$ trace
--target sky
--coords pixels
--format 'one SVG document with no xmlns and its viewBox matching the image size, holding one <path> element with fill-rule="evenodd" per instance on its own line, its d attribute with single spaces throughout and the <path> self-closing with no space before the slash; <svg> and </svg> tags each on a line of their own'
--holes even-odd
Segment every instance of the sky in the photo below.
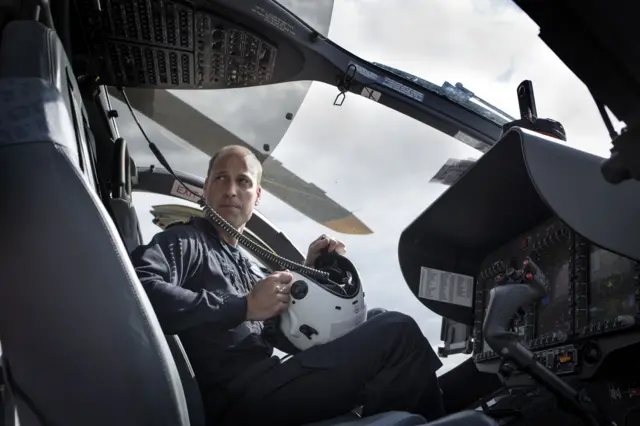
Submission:
<svg viewBox="0 0 640 426">
<path fill-rule="evenodd" d="M 441 318 L 426 308 L 409 290 L 400 271 L 398 257 L 398 239 L 401 232 L 447 188 L 428 181 L 448 158 L 478 158 L 480 153 L 460 142 L 406 116 L 354 94 L 349 94 L 341 107 L 332 106 L 338 89 L 321 83 L 313 83 L 289 127 L 282 119 L 285 109 L 297 103 L 290 99 L 301 99 L 308 82 L 275 87 L 203 93 L 182 92 L 179 96 L 255 146 L 260 146 L 266 135 L 276 139 L 284 135 L 272 155 L 298 176 L 326 191 L 329 196 L 353 212 L 374 231 L 371 235 L 333 235 L 346 243 L 349 256 L 358 268 L 365 288 L 368 306 L 404 312 L 416 320 L 434 348 L 439 345 Z M 513 116 L 518 116 L 516 87 L 522 80 L 529 79 L 533 82 L 539 116 L 559 120 L 565 127 L 569 146 L 601 156 L 608 156 L 610 141 L 602 120 L 587 89 L 538 37 L 538 27 L 509 0 L 403 0 L 401 4 L 384 0 L 336 0 L 328 36 L 333 41 L 364 59 L 398 68 L 438 84 L 459 82 L 482 98 Z M 269 193 L 265 193 L 259 210 L 289 237 L 302 252 L 319 234 L 332 232 L 303 215 Z M 151 223 L 150 206 L 177 200 L 139 193 L 135 200 L 145 241 L 160 230 Z M 313 14 L 316 0 L 282 1 L 303 18 L 322 20 Z M 449 371 L 469 356 L 457 355 L 442 359 L 444 365 L 439 374 Z M 241 113 L 245 117 L 255 115 L 263 130 L 250 129 L 235 118 Z M 200 174 L 206 158 L 203 154 L 197 166 L 187 171 Z"/>
</svg>

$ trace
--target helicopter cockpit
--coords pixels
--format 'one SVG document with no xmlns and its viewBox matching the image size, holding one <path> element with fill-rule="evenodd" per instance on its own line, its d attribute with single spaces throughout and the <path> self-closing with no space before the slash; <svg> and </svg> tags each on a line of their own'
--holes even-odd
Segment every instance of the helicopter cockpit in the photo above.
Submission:
<svg viewBox="0 0 640 426">
<path fill-rule="evenodd" d="M 556 134 L 536 127 L 537 115 L 522 113 L 523 124 L 506 130 L 512 118 L 496 109 L 490 111 L 466 104 L 474 96 L 462 86 L 445 85 L 439 90 L 393 68 L 359 59 L 274 1 L 37 1 L 10 2 L 0 8 L 0 190 L 2 194 L 3 278 L 0 288 L 0 337 L 2 347 L 4 425 L 204 425 L 203 411 L 191 370 L 178 338 L 163 335 L 126 254 L 142 240 L 132 201 L 135 190 L 191 198 L 202 188 L 202 178 L 166 168 L 137 167 L 128 144 L 119 132 L 113 98 L 134 108 L 153 120 L 184 106 L 167 89 L 212 90 L 261 86 L 293 81 L 318 81 L 338 87 L 337 105 L 350 91 L 398 111 L 479 149 L 484 155 L 401 234 L 399 248 L 400 265 L 409 288 L 425 306 L 444 318 L 447 340 L 469 354 L 475 371 L 469 376 L 450 374 L 457 382 L 485 376 L 498 377 L 500 383 L 429 426 L 455 426 L 541 424 L 623 425 L 636 423 L 634 371 L 629 361 L 637 352 L 638 281 L 636 275 L 640 246 L 631 236 L 640 211 L 639 182 L 609 183 L 638 175 L 629 161 L 629 140 L 635 129 L 629 98 L 617 104 L 608 87 L 593 92 L 629 126 L 603 176 L 600 158 L 557 143 Z M 287 238 L 258 213 L 248 225 L 253 236 L 282 257 L 300 261 L 301 255 Z M 323 422 L 321 426 L 424 426 L 425 420 L 408 413 L 394 412 L 367 419 L 350 414 Z M 360 220 L 335 225 L 341 206 L 332 206 L 334 216 L 315 219 L 359 233 L 371 232 Z M 522 7 L 538 20 L 551 19 L 533 5 Z M 175 134 L 192 131 L 187 123 L 172 120 Z M 158 223 L 173 222 L 172 211 L 156 212 Z M 253 149 L 264 160 L 272 146 Z"/>
</svg>

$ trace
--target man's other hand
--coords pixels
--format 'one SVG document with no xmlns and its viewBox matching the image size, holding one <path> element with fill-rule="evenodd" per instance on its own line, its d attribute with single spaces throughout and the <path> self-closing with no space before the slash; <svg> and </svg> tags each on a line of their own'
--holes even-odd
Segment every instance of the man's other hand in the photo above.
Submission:
<svg viewBox="0 0 640 426">
<path fill-rule="evenodd" d="M 328 252 L 336 252 L 342 255 L 346 254 L 346 247 L 344 243 L 333 237 L 323 234 L 310 244 L 304 265 L 312 267 L 316 260 L 325 250 Z"/>
<path fill-rule="evenodd" d="M 293 277 L 289 271 L 274 272 L 266 278 L 256 283 L 252 290 L 247 296 L 247 320 L 263 321 L 276 316 L 280 313 L 287 307 L 290 300 L 290 288 L 292 283 Z"/>
</svg>

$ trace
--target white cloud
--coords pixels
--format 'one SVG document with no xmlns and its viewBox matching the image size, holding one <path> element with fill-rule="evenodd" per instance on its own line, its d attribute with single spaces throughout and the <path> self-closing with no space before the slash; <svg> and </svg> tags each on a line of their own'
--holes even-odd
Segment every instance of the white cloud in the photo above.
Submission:
<svg viewBox="0 0 640 426">
<path fill-rule="evenodd" d="M 415 318 L 434 347 L 439 344 L 440 318 L 422 305 L 410 292 L 399 269 L 397 248 L 399 233 L 446 188 L 427 182 L 447 158 L 479 157 L 479 152 L 417 121 L 351 93 L 341 108 L 332 105 L 338 89 L 314 82 L 296 118 L 273 155 L 290 170 L 327 191 L 328 195 L 357 214 L 375 233 L 369 236 L 340 236 L 348 245 L 349 255 L 360 270 L 367 294 L 368 304 L 405 312 Z M 539 115 L 561 121 L 567 130 L 569 146 L 606 156 L 610 145 L 607 132 L 587 89 L 538 38 L 536 25 L 508 0 L 404 0 L 398 3 L 385 0 L 336 1 L 329 37 L 362 58 L 387 64 L 439 84 L 446 80 L 452 83 L 459 82 L 482 98 L 514 116 L 518 116 L 515 88 L 525 78 L 533 81 Z M 319 234 L 328 231 L 267 193 L 260 209 L 302 249 Z M 465 356 L 445 358 L 442 373 L 458 364 Z M 147 235 L 156 232 L 147 215 L 142 224 Z M 196 98 L 190 104 L 202 104 Z"/>
</svg>

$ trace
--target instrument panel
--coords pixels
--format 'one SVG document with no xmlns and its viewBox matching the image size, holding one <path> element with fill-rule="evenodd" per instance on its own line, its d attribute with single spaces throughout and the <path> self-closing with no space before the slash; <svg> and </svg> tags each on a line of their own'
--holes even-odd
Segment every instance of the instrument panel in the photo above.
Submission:
<svg viewBox="0 0 640 426">
<path fill-rule="evenodd" d="M 474 358 L 477 364 L 499 358 L 482 338 L 482 327 L 492 288 L 503 283 L 505 271 L 510 268 L 519 270 L 525 257 L 530 256 L 549 279 L 549 294 L 542 300 L 524 308 L 513 318 L 511 328 L 533 352 L 537 360 L 559 374 L 574 372 L 579 356 L 575 344 L 591 338 L 616 332 L 634 325 L 640 305 L 638 301 L 640 290 L 639 268 L 638 263 L 597 246 L 574 232 L 558 218 L 552 218 L 499 248 L 486 258 L 476 279 L 474 326 Z"/>
<path fill-rule="evenodd" d="M 196 8 L 192 3 L 179 0 L 106 0 L 102 9 L 97 10 L 92 2 L 85 0 L 78 4 L 83 30 L 87 32 L 87 42 L 93 50 L 103 56 L 108 68 L 104 70 L 105 84 L 157 88 L 199 88 L 210 89 L 233 88 L 267 84 L 273 80 L 279 48 L 274 42 L 205 8 Z"/>
</svg>

